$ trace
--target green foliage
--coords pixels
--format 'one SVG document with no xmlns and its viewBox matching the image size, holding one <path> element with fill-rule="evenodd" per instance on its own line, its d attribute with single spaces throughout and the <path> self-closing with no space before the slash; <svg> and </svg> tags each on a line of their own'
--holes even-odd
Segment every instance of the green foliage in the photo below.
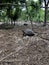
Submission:
<svg viewBox="0 0 49 65">
<path fill-rule="evenodd" d="M 22 3 L 25 3 L 27 1 L 25 0 L 19 0 L 21 4 Z"/>
<path fill-rule="evenodd" d="M 44 21 L 44 11 L 40 8 L 40 4 L 39 1 L 35 2 L 32 0 L 28 0 L 26 4 L 26 6 L 27 6 L 25 11 L 22 11 L 22 19 L 26 20 L 30 19 L 31 16 L 32 21 L 35 21 L 40 22 Z"/>
<path fill-rule="evenodd" d="M 15 2 L 15 3 L 19 1 L 17 0 L 1 0 L 0 2 L 3 3 L 11 3 Z"/>
<path fill-rule="evenodd" d="M 21 19 L 25 21 L 29 20 L 28 19 L 28 15 L 27 17 L 26 11 L 22 11 L 21 14 Z"/>
<path fill-rule="evenodd" d="M 20 15 L 20 11 L 19 7 L 17 7 L 14 9 L 13 10 L 11 14 L 13 16 L 11 16 L 13 20 L 14 21 L 18 19 Z"/>
<path fill-rule="evenodd" d="M 11 18 L 11 20 L 15 21 L 19 18 L 21 10 L 20 9 L 18 5 L 17 7 L 13 7 L 12 9 L 12 7 L 8 7 L 7 12 L 8 18 Z"/>
<path fill-rule="evenodd" d="M 0 19 L 4 19 L 4 17 L 6 21 L 8 19 L 9 20 L 10 19 L 14 21 L 16 21 L 19 17 L 23 20 L 28 21 L 26 20 L 30 19 L 31 16 L 32 21 L 44 21 L 44 12 L 40 7 L 42 3 L 44 0 L 39 0 L 36 2 L 33 1 L 35 0 L 27 0 L 29 1 L 23 0 L 0 0 L 1 3 L 13 3 L 17 4 L 17 6 L 11 5 L 6 6 L 4 7 L 4 6 L 0 6 L 1 7 L 3 7 L 2 9 L 5 9 L 4 13 L 3 12 L 0 18 Z M 20 8 L 25 5 L 23 4 L 25 3 L 26 10 L 22 11 Z M 22 4 L 21 5 L 20 7 L 18 3 Z M 5 8 L 5 7 L 6 7 L 7 8 Z M 48 16 L 49 16 L 49 15 L 48 14 Z"/>
</svg>

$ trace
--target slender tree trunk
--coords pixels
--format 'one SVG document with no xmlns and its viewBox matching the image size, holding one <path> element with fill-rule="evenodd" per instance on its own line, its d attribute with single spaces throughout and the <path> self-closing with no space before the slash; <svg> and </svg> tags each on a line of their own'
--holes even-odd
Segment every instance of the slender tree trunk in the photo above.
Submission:
<svg viewBox="0 0 49 65">
<path fill-rule="evenodd" d="M 32 31 L 33 29 L 33 25 L 32 21 L 30 21 L 31 23 Z"/>
<path fill-rule="evenodd" d="M 46 26 L 47 16 L 47 6 L 45 6 L 45 10 L 44 21 L 44 26 Z"/>
<path fill-rule="evenodd" d="M 46 26 L 47 16 L 48 4 L 48 2 L 46 5 L 46 0 L 44 0 L 45 4 L 45 10 L 44 21 L 44 26 Z"/>
<path fill-rule="evenodd" d="M 29 16 L 31 25 L 32 31 L 33 29 L 33 25 L 31 16 Z"/>
<path fill-rule="evenodd" d="M 15 20 L 14 22 L 14 27 L 15 25 Z"/>
<path fill-rule="evenodd" d="M 11 26 L 13 24 L 13 20 L 11 18 Z"/>
</svg>

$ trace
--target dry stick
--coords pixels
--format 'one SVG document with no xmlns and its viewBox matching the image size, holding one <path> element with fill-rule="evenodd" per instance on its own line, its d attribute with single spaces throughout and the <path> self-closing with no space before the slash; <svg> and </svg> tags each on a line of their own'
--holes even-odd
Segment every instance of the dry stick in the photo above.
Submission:
<svg viewBox="0 0 49 65">
<path fill-rule="evenodd" d="M 38 36 L 39 33 L 37 32 L 34 33 L 38 33 L 37 36 L 38 37 L 40 37 L 43 41 L 47 43 L 48 41 L 49 43 L 49 39 L 43 38 L 42 36 Z M 41 32 L 41 34 L 42 34 L 42 33 Z"/>
<path fill-rule="evenodd" d="M 49 41 L 49 39 L 45 38 L 41 37 L 43 36 L 38 36 L 40 34 L 42 34 L 42 32 L 40 33 L 34 31 L 37 35 L 38 38 L 39 37 L 45 41 Z"/>
<path fill-rule="evenodd" d="M 0 62 L 7 58 L 8 57 L 14 54 L 23 48 L 24 47 L 19 46 L 19 47 L 15 49 L 18 49 L 14 52 L 12 52 L 6 56 L 1 59 L 0 58 Z"/>
<path fill-rule="evenodd" d="M 4 60 L 1 62 L 11 62 L 9 63 L 13 62 L 22 61 L 24 60 L 20 59 L 22 60 L 18 59 L 20 60 L 14 59 L 10 60 Z"/>
<path fill-rule="evenodd" d="M 3 60 L 2 62 L 8 63 L 8 62 L 12 63 L 10 62 L 21 62 L 25 61 L 24 62 L 29 60 L 17 59 L 13 59 L 11 60 Z"/>
</svg>

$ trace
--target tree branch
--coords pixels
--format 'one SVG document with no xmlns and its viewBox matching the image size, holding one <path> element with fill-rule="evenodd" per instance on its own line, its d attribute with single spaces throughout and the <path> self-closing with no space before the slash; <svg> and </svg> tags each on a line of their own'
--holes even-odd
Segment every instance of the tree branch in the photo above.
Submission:
<svg viewBox="0 0 49 65">
<path fill-rule="evenodd" d="M 16 6 L 18 4 L 10 3 L 0 3 L 0 5 L 15 5 Z"/>
</svg>

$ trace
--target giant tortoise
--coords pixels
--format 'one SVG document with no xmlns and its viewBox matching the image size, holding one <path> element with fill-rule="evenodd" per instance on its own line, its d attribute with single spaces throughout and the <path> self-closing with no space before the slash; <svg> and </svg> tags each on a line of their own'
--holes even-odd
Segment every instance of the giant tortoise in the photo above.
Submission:
<svg viewBox="0 0 49 65">
<path fill-rule="evenodd" d="M 33 31 L 31 30 L 33 29 L 25 29 L 27 30 L 23 30 L 23 36 L 34 36 L 35 35 Z"/>
</svg>

